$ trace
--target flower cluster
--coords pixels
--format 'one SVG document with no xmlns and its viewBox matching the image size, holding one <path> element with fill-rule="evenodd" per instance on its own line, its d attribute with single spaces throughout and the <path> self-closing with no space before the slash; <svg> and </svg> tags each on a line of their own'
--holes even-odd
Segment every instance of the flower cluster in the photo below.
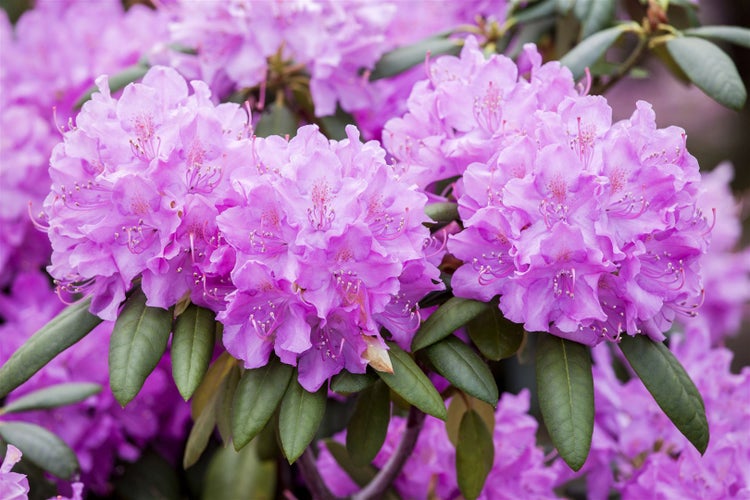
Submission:
<svg viewBox="0 0 750 500">
<path fill-rule="evenodd" d="M 228 178 L 246 152 L 247 114 L 235 104 L 213 105 L 206 84 L 193 81 L 191 94 L 186 81 L 171 68 L 153 67 L 144 77 L 142 83 L 129 85 L 118 100 L 110 96 L 106 76 L 96 80 L 100 91 L 85 104 L 72 129 L 65 132 L 63 143 L 57 145 L 52 153 L 50 173 L 54 185 L 44 204 L 53 252 L 50 273 L 61 287 L 73 291 L 89 291 L 93 296 L 92 311 L 105 319 L 115 319 L 118 307 L 135 278 L 139 277 L 150 306 L 168 308 L 189 292 L 196 303 L 209 301 L 207 278 L 202 270 L 210 253 L 220 244 L 215 219 L 220 211 L 234 203 Z"/>
<path fill-rule="evenodd" d="M 383 102 L 382 93 L 384 89 L 392 101 L 402 101 L 403 92 L 393 92 L 385 85 L 369 85 L 369 73 L 383 54 L 398 45 L 417 41 L 421 37 L 455 27 L 462 23 L 473 23 L 478 12 L 495 20 L 503 20 L 508 0 L 483 0 L 459 3 L 442 0 L 389 1 L 357 0 L 316 0 L 304 2 L 287 2 L 234 0 L 228 3 L 180 1 L 165 8 L 173 20 L 170 26 L 172 49 L 157 55 L 155 60 L 176 68 L 188 78 L 199 78 L 207 82 L 217 96 L 226 96 L 234 90 L 265 84 L 270 71 L 278 69 L 268 63 L 269 58 L 290 62 L 292 66 L 303 66 L 309 77 L 309 86 L 317 117 L 335 113 L 337 103 L 346 111 L 357 112 L 381 125 L 383 121 L 368 113 L 376 103 Z M 411 21 L 416 18 L 421 19 L 418 27 Z"/>
<path fill-rule="evenodd" d="M 670 348 L 694 381 L 704 400 L 711 439 L 703 457 L 674 426 L 656 404 L 641 382 L 635 378 L 623 383 L 615 375 L 607 345 L 594 348 L 595 405 L 596 411 L 592 450 L 580 473 L 586 473 L 591 499 L 606 498 L 612 488 L 620 492 L 624 499 L 653 498 L 703 498 L 707 499 L 742 498 L 750 494 L 750 428 L 746 425 L 750 418 L 750 370 L 746 366 L 738 375 L 730 372 L 732 353 L 723 347 L 711 348 L 709 332 L 699 331 L 705 326 L 695 323 L 683 333 L 672 335 Z M 572 476 L 568 471 L 560 476 L 564 480 Z"/>
<path fill-rule="evenodd" d="M 101 73 L 118 71 L 137 62 L 142 53 L 167 33 L 157 12 L 137 5 L 125 12 L 120 1 L 110 0 L 97 2 L 48 0 L 36 2 L 34 8 L 24 13 L 12 28 L 4 12 L 0 9 L 0 95 L 0 127 L 4 131 L 0 140 L 0 182 L 3 192 L 0 203 L 0 285 L 8 285 L 18 272 L 35 269 L 47 263 L 50 252 L 48 239 L 33 227 L 28 207 L 37 215 L 50 186 L 48 170 L 50 152 L 59 139 L 58 127 L 73 116 L 75 102 Z"/>
<path fill-rule="evenodd" d="M 530 394 L 525 390 L 517 395 L 504 393 L 496 409 L 493 436 L 495 452 L 493 465 L 483 489 L 478 498 L 483 500 L 525 498 L 556 498 L 553 489 L 557 475 L 555 471 L 544 464 L 544 454 L 536 445 L 537 421 L 528 414 Z M 460 497 L 456 475 L 455 462 L 456 451 L 447 434 L 445 423 L 433 417 L 427 416 L 414 449 L 393 485 L 396 491 L 404 498 L 416 499 Z M 339 466 L 328 450 L 322 445 L 318 460 L 321 475 L 335 496 L 344 497 L 355 493 L 359 488 Z M 390 420 L 386 441 L 372 463 L 381 468 L 395 451 L 406 426 L 406 418 L 395 416 Z M 342 433 L 334 437 L 338 441 L 343 442 L 346 434 Z"/>
<path fill-rule="evenodd" d="M 304 126 L 291 141 L 279 137 L 255 138 L 252 162 L 232 176 L 232 184 L 242 200 L 239 206 L 225 210 L 216 221 L 223 238 L 237 252 L 230 279 L 237 290 L 226 296 L 227 308 L 217 316 L 224 325 L 224 343 L 230 353 L 242 360 L 247 368 L 265 365 L 272 350 L 283 362 L 298 365 L 301 385 L 312 392 L 342 368 L 357 374 L 365 370 L 370 349 L 386 349 L 379 331 L 384 325 L 399 344 L 406 347 L 419 324 L 418 300 L 428 292 L 437 289 L 437 269 L 426 262 L 423 248 L 430 235 L 423 225 L 426 197 L 413 187 L 396 181 L 384 159 L 385 152 L 376 142 L 361 143 L 355 127 L 347 127 L 347 140 L 329 141 L 313 126 Z"/>
<path fill-rule="evenodd" d="M 468 39 L 460 58 L 443 57 L 429 67 L 430 78 L 416 85 L 410 99 L 410 114 L 387 123 L 384 139 L 399 160 L 404 177 L 426 187 L 441 179 L 462 176 L 454 189 L 465 230 L 449 239 L 448 249 L 465 264 L 454 273 L 452 283 L 455 295 L 487 301 L 499 294 L 500 308 L 508 319 L 524 325 L 527 331 L 548 331 L 592 346 L 605 338 L 616 339 L 620 332 L 645 333 L 659 341 L 677 313 L 693 314 L 702 297 L 698 260 L 707 248 L 709 225 L 696 203 L 700 178 L 697 162 L 685 149 L 685 132 L 675 127 L 657 130 L 653 110 L 641 101 L 630 119 L 612 124 L 610 108 L 603 97 L 577 95 L 570 72 L 553 62 L 543 65 L 534 47 L 528 45 L 518 66 L 504 55 L 485 58 L 473 39 Z"/>
<path fill-rule="evenodd" d="M 23 385 L 8 396 L 7 401 L 11 402 L 30 392 L 57 384 L 73 382 L 86 382 L 100 384 L 103 388 L 102 392 L 80 403 L 48 410 L 4 415 L 2 419 L 17 420 L 37 424 L 56 434 L 74 450 L 81 468 L 81 480 L 87 488 L 98 494 L 107 494 L 112 488 L 111 480 L 118 460 L 136 461 L 148 443 L 156 444 L 158 450 L 173 459 L 181 450 L 180 442 L 185 437 L 185 425 L 189 417 L 189 406 L 183 402 L 171 379 L 171 365 L 165 357 L 147 380 L 138 396 L 125 408 L 121 407 L 110 391 L 107 361 L 112 322 L 105 322 L 78 343 L 60 355 Z M 37 273 L 21 274 L 15 281 L 10 295 L 0 295 L 0 314 L 6 322 L 0 326 L 0 364 L 5 363 L 12 352 L 38 329 L 58 313 L 62 306 L 44 275 Z"/>
<path fill-rule="evenodd" d="M 217 96 L 224 96 L 236 89 L 256 86 L 266 81 L 269 57 L 277 55 L 283 60 L 291 60 L 306 67 L 310 78 L 310 89 L 319 117 L 335 113 L 337 100 L 346 109 L 364 108 L 368 103 L 367 77 L 359 74 L 360 68 L 372 68 L 384 51 L 385 30 L 395 11 L 394 5 L 362 0 L 318 0 L 306 2 L 287 2 L 234 0 L 230 2 L 196 2 L 187 0 L 165 7 L 174 20 L 170 25 L 170 39 L 173 45 L 195 51 L 170 51 L 159 56 L 189 78 L 199 78 L 207 82 Z"/>
</svg>

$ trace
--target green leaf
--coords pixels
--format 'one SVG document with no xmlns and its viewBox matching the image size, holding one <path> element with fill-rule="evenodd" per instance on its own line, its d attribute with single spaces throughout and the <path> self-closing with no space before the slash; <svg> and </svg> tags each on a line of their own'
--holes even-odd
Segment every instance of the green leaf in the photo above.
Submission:
<svg viewBox="0 0 750 500">
<path fill-rule="evenodd" d="M 234 397 L 232 416 L 232 432 L 234 439 L 234 446 L 238 450 L 249 443 L 251 439 L 262 430 L 281 402 L 293 373 L 293 368 L 289 365 L 282 363 L 273 356 L 264 367 L 244 371 Z"/>
<path fill-rule="evenodd" d="M 28 339 L 8 360 L 0 369 L 0 398 L 4 397 L 27 380 L 56 356 L 83 338 L 103 320 L 88 312 L 91 300 L 86 299 L 66 308 Z"/>
<path fill-rule="evenodd" d="M 278 135 L 283 136 L 288 135 L 291 137 L 295 136 L 298 128 L 298 119 L 286 105 L 275 102 L 270 104 L 267 111 L 263 113 L 254 130 L 256 136 L 261 137 L 267 137 L 273 135 Z"/>
<path fill-rule="evenodd" d="M 743 107 L 747 98 L 747 92 L 738 71 L 730 57 L 717 46 L 706 40 L 694 37 L 678 37 L 670 40 L 666 43 L 667 49 L 674 60 L 694 84 L 710 97 L 725 106 L 738 110 Z"/>
<path fill-rule="evenodd" d="M 460 425 L 464 415 L 471 408 L 479 414 L 490 433 L 494 432 L 495 420 L 495 410 L 491 405 L 470 396 L 459 393 L 452 397 L 447 411 L 446 426 L 446 432 L 450 441 L 455 447 L 458 446 Z"/>
<path fill-rule="evenodd" d="M 378 376 L 395 392 L 408 402 L 424 412 L 442 420 L 446 419 L 446 412 L 445 405 L 440 395 L 431 382 L 410 356 L 393 342 L 387 342 L 390 349 L 389 354 L 394 370 L 392 374 L 377 371 Z"/>
<path fill-rule="evenodd" d="M 560 455 L 573 470 L 579 470 L 588 456 L 593 429 L 594 413 L 593 381 L 589 349 L 585 345 L 557 337 L 547 333 L 539 333 L 536 354 L 536 372 L 539 403 L 543 418 L 552 440 Z"/>
<path fill-rule="evenodd" d="M 581 23 L 581 39 L 587 38 L 597 32 L 610 25 L 614 19 L 616 3 L 615 0 L 577 0 L 574 7 L 574 13 Z"/>
<path fill-rule="evenodd" d="M 243 500 L 247 499 L 260 500 L 271 500 L 276 498 L 277 465 L 275 461 L 269 460 L 259 460 L 254 442 L 237 452 L 232 445 L 218 449 L 212 458 L 207 470 L 201 498 L 205 500 L 221 499 L 226 500 Z"/>
<path fill-rule="evenodd" d="M 224 443 L 226 445 L 231 441 L 232 437 L 231 422 L 232 408 L 234 396 L 241 376 L 241 370 L 238 365 L 234 365 L 222 382 L 219 387 L 218 394 L 218 398 L 215 403 L 216 409 L 216 419 L 217 427 Z"/>
<path fill-rule="evenodd" d="M 299 458 L 315 436 L 325 413 L 327 393 L 327 385 L 325 384 L 314 393 L 309 392 L 301 386 L 297 379 L 293 377 L 282 400 L 279 415 L 279 434 L 282 450 L 290 464 L 294 462 Z"/>
<path fill-rule="evenodd" d="M 620 343 L 620 348 L 633 369 L 664 412 L 702 455 L 706 451 L 709 439 L 709 431 L 702 397 L 687 373 L 679 362 L 663 343 L 654 342 L 644 335 L 629 336 L 625 334 Z"/>
<path fill-rule="evenodd" d="M 223 352 L 211 365 L 201 383 L 194 394 L 191 403 L 191 416 L 195 421 L 200 414 L 208 405 L 233 367 L 237 366 L 237 360 L 231 356 L 228 352 Z"/>
<path fill-rule="evenodd" d="M 150 69 L 150 65 L 140 62 L 124 69 L 118 73 L 109 77 L 108 81 L 110 92 L 113 93 L 123 88 L 131 83 L 141 79 Z M 93 84 L 74 104 L 74 109 L 79 109 L 86 101 L 90 100 L 93 94 L 100 90 Z"/>
<path fill-rule="evenodd" d="M 148 450 L 136 462 L 126 465 L 124 474 L 116 481 L 115 492 L 115 497 L 122 500 L 142 500 L 146 499 L 163 500 L 179 500 L 183 498 L 180 494 L 180 484 L 176 469 L 164 458 L 156 452 Z"/>
<path fill-rule="evenodd" d="M 620 25 L 600 31 L 586 38 L 560 59 L 561 64 L 568 67 L 576 80 L 583 76 L 586 68 L 594 65 L 618 39 L 624 32 L 623 27 L 628 25 Z"/>
<path fill-rule="evenodd" d="M 22 422 L 0 422 L 0 438 L 20 449 L 24 457 L 43 469 L 60 478 L 69 479 L 80 466 L 74 453 L 60 438 L 38 425 Z"/>
<path fill-rule="evenodd" d="M 417 332 L 412 342 L 412 351 L 416 351 L 426 347 L 446 337 L 469 322 L 490 307 L 487 303 L 456 297 L 452 297 L 430 315 Z"/>
<path fill-rule="evenodd" d="M 359 392 L 369 387 L 379 379 L 376 375 L 369 371 L 363 374 L 353 374 L 345 370 L 344 370 L 332 378 L 331 383 L 331 390 L 338 393 L 346 395 Z"/>
<path fill-rule="evenodd" d="M 359 466 L 355 465 L 348 453 L 344 445 L 331 439 L 326 439 L 324 442 L 326 447 L 341 468 L 358 486 L 363 487 L 370 483 L 377 473 L 377 469 L 373 465 Z M 383 500 L 397 500 L 400 498 L 389 488 L 382 496 Z"/>
<path fill-rule="evenodd" d="M 492 373 L 487 365 L 474 351 L 455 336 L 451 336 L 426 348 L 424 352 L 438 373 L 444 377 L 456 387 L 466 393 L 490 404 L 496 406 L 499 398 L 498 389 Z"/>
<path fill-rule="evenodd" d="M 138 394 L 146 379 L 159 362 L 166 349 L 172 326 L 172 311 L 146 305 L 146 297 L 142 290 L 138 289 L 127 300 L 115 323 L 110 340 L 109 359 L 110 387 L 119 404 L 125 406 Z"/>
<path fill-rule="evenodd" d="M 455 40 L 446 38 L 442 37 L 431 37 L 411 45 L 399 47 L 383 55 L 370 73 L 370 80 L 372 81 L 397 75 L 417 65 L 424 63 L 428 52 L 432 57 L 445 54 L 456 55 L 460 53 L 461 47 L 461 43 Z"/>
<path fill-rule="evenodd" d="M 513 356 L 519 349 L 523 341 L 525 333 L 522 325 L 509 321 L 503 315 L 494 303 L 491 307 L 466 324 L 466 329 L 472 342 L 486 358 L 496 361 Z"/>
<path fill-rule="evenodd" d="M 183 457 L 183 468 L 187 469 L 196 463 L 204 451 L 213 432 L 216 422 L 217 399 L 220 397 L 217 391 L 209 404 L 200 414 L 195 422 L 194 422 L 188 437 L 185 450 Z"/>
<path fill-rule="evenodd" d="M 346 138 L 346 126 L 355 123 L 355 120 L 352 115 L 343 110 L 340 106 L 337 106 L 335 114 L 317 118 L 318 122 L 326 135 L 329 139 L 342 140 Z"/>
<path fill-rule="evenodd" d="M 93 383 L 77 382 L 72 382 L 53 385 L 29 393 L 17 399 L 0 409 L 0 414 L 5 413 L 14 413 L 27 411 L 53 408 L 80 402 L 95 394 L 98 394 L 102 389 L 101 385 Z"/>
<path fill-rule="evenodd" d="M 727 26 L 718 25 L 714 26 L 704 26 L 687 29 L 683 33 L 688 36 L 711 39 L 728 42 L 748 48 L 750 48 L 750 29 L 738 26 Z"/>
<path fill-rule="evenodd" d="M 513 15 L 509 20 L 510 23 L 515 24 L 527 24 L 527 23 L 555 15 L 557 11 L 557 0 L 543 0 Z"/>
<path fill-rule="evenodd" d="M 487 428 L 481 416 L 475 410 L 471 409 L 464 414 L 460 424 L 458 442 L 456 449 L 456 469 L 459 488 L 465 499 L 474 499 L 478 497 L 484 485 L 486 479 L 492 467 L 494 459 L 494 444 L 492 434 Z"/>
<path fill-rule="evenodd" d="M 214 312 L 191 303 L 185 311 L 176 318 L 171 347 L 172 374 L 179 391 L 184 400 L 188 400 L 200 384 L 207 371 L 213 353 L 216 327 Z"/>
<path fill-rule="evenodd" d="M 687 85 L 690 85 L 690 79 L 675 61 L 667 49 L 665 45 L 659 45 L 652 48 L 651 53 L 655 55 L 677 80 Z"/>
<path fill-rule="evenodd" d="M 459 219 L 458 206 L 456 203 L 448 202 L 429 203 L 425 208 L 425 214 L 437 223 L 447 223 Z"/>
<path fill-rule="evenodd" d="M 347 450 L 355 465 L 366 465 L 372 462 L 385 441 L 390 415 L 390 395 L 388 387 L 380 380 L 359 394 L 354 411 L 347 426 L 346 445 Z"/>
</svg>

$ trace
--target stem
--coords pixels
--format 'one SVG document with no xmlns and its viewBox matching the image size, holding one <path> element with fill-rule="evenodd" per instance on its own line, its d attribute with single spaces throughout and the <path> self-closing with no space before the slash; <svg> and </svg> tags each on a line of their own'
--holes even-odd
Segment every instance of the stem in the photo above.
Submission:
<svg viewBox="0 0 750 500">
<path fill-rule="evenodd" d="M 426 415 L 412 405 L 407 420 L 406 429 L 396 450 L 384 466 L 367 486 L 358 493 L 352 496 L 352 500 L 367 500 L 381 498 L 385 492 L 398 475 L 406 461 L 412 453 L 423 425 Z"/>
<path fill-rule="evenodd" d="M 638 45 L 618 69 L 618 71 L 605 83 L 594 89 L 592 93 L 597 94 L 603 94 L 613 86 L 632 70 L 641 59 L 648 44 L 647 38 L 643 36 L 639 36 Z"/>
<path fill-rule="evenodd" d="M 318 500 L 335 500 L 335 497 L 328 488 L 319 473 L 314 455 L 310 447 L 308 447 L 300 458 L 298 463 L 300 470 L 305 482 L 309 489 L 313 499 Z"/>
</svg>

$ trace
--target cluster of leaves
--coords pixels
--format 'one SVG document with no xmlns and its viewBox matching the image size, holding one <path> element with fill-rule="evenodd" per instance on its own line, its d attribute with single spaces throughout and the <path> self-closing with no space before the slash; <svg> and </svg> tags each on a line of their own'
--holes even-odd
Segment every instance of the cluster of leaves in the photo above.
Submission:
<svg viewBox="0 0 750 500">
<path fill-rule="evenodd" d="M 542 416 L 556 449 L 572 469 L 580 470 L 588 455 L 594 423 L 594 402 L 590 352 L 586 346 L 546 334 L 530 335 L 503 317 L 495 304 L 453 297 L 449 289 L 426 296 L 421 306 L 440 306 L 420 327 L 408 352 L 389 342 L 392 373 L 371 370 L 364 374 L 340 373 L 330 383 L 332 392 L 357 399 L 347 425 L 346 446 L 329 441 L 326 446 L 354 481 L 364 487 L 361 499 L 393 495 L 388 488 L 398 464 L 389 465 L 378 471 L 370 464 L 385 441 L 392 403 L 413 408 L 410 418 L 416 422 L 421 412 L 444 420 L 457 452 L 456 465 L 459 486 L 466 499 L 478 496 L 493 463 L 492 408 L 498 404 L 499 392 L 492 369 L 493 364 L 516 354 L 522 347 L 535 350 L 537 387 Z M 316 438 L 327 435 L 326 412 L 331 406 L 326 387 L 310 394 L 297 383 L 296 369 L 273 358 L 265 367 L 247 370 L 226 352 L 215 356 L 222 329 L 211 311 L 189 303 L 170 311 L 147 306 L 144 294 L 136 287 L 125 301 L 113 331 L 109 354 L 110 386 L 119 403 L 126 406 L 136 395 L 169 346 L 175 383 L 185 400 L 190 400 L 193 423 L 182 462 L 185 469 L 196 464 L 208 445 L 216 427 L 227 448 L 217 450 L 207 475 L 218 491 L 254 487 L 271 497 L 276 483 L 262 478 L 275 477 L 276 462 L 270 458 L 279 450 L 290 464 L 305 459 L 305 452 Z M 590 67 L 595 90 L 602 91 L 634 71 L 649 51 L 659 58 L 678 78 L 695 84 L 718 102 L 737 110 L 745 104 L 746 90 L 731 59 L 712 41 L 729 42 L 750 48 L 750 30 L 726 26 L 698 26 L 693 5 L 684 1 L 648 1 L 631 5 L 638 21 L 615 23 L 615 0 L 541 0 L 513 10 L 503 26 L 484 24 L 471 28 L 485 36 L 487 50 L 501 52 L 529 41 L 554 40 L 553 51 L 578 79 Z M 618 347 L 674 425 L 702 452 L 707 448 L 708 432 L 702 398 L 683 368 L 667 348 L 642 336 L 624 336 Z M 0 368 L 0 399 L 8 395 L 58 354 L 86 336 L 101 320 L 88 312 L 89 301 L 84 299 L 68 308 L 39 331 Z M 17 422 L 0 422 L 0 438 L 21 448 L 29 459 L 58 477 L 70 477 L 78 466 L 74 455 L 58 438 L 39 427 Z M 369 75 L 372 80 L 393 76 L 422 62 L 427 54 L 456 53 L 460 45 L 443 34 L 386 54 Z M 310 103 L 308 98 L 273 91 L 256 131 L 257 135 L 293 134 Z M 67 384 L 32 393 L 0 409 L 0 414 L 47 408 L 78 402 L 101 389 L 91 384 Z M 149 67 L 144 61 L 109 79 L 113 92 L 142 77 Z M 435 229 L 459 217 L 454 203 L 442 203 L 429 206 Z M 351 117 L 342 112 L 317 120 L 330 138 L 338 138 Z M 440 393 L 427 376 L 435 372 L 451 382 L 450 388 Z M 606 59 L 615 46 L 628 54 L 620 63 Z M 686 19 L 686 25 L 679 28 L 667 23 L 668 15 Z M 453 333 L 465 327 L 470 343 L 465 343 Z M 446 411 L 444 399 L 454 396 Z"/>
</svg>

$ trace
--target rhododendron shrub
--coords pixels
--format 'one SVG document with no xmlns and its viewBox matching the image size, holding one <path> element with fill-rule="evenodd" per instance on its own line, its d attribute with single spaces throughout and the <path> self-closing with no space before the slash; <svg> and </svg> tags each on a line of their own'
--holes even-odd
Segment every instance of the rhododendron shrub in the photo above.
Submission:
<svg viewBox="0 0 750 500">
<path fill-rule="evenodd" d="M 747 495 L 747 369 L 731 374 L 724 340 L 739 333 L 750 296 L 750 262 L 741 242 L 741 207 L 729 187 L 731 167 L 701 173 L 702 153 L 653 98 L 619 105 L 606 92 L 627 80 L 651 54 L 721 104 L 739 110 L 746 99 L 745 85 L 732 61 L 712 40 L 745 45 L 750 31 L 739 27 L 701 26 L 693 3 L 669 2 L 573 2 L 308 0 L 227 2 L 41 0 L 30 5 L 16 1 L 0 19 L 0 181 L 0 450 L 0 497 L 53 495 L 188 498 L 508 498 L 688 496 L 719 498 Z"/>
</svg>

